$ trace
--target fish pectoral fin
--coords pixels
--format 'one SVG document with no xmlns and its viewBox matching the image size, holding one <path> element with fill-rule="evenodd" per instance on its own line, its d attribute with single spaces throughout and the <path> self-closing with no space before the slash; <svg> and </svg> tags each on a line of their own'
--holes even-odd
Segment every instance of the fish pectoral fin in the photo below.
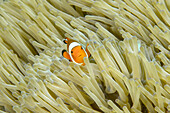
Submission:
<svg viewBox="0 0 170 113">
<path fill-rule="evenodd" d="M 81 65 L 84 66 L 86 64 L 84 63 Z"/>
<path fill-rule="evenodd" d="M 91 55 L 87 48 L 89 44 L 87 44 L 86 49 L 86 51 L 88 55 L 89 58 Z"/>
<path fill-rule="evenodd" d="M 62 56 L 69 60 L 70 61 L 72 61 L 68 52 L 64 49 L 63 51 L 62 49 Z"/>
</svg>

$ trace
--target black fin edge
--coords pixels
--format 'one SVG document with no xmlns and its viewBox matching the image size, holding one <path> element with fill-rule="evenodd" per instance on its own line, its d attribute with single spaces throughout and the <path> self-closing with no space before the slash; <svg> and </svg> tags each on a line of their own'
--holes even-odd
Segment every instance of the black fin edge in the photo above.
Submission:
<svg viewBox="0 0 170 113">
<path fill-rule="evenodd" d="M 62 41 L 66 44 L 67 44 L 66 41 L 66 39 L 65 39 Z"/>
<path fill-rule="evenodd" d="M 65 50 L 66 49 L 62 50 L 62 54 L 63 56 L 64 52 L 68 52 Z"/>
</svg>

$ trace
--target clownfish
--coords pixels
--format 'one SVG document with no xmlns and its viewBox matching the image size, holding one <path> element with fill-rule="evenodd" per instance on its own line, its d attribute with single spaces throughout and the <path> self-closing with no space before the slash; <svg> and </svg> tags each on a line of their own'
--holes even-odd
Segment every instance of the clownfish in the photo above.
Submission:
<svg viewBox="0 0 170 113">
<path fill-rule="evenodd" d="M 91 56 L 90 52 L 87 50 L 87 46 L 89 45 L 88 43 L 85 50 L 81 45 L 82 44 L 80 44 L 76 41 L 72 39 L 67 38 L 62 41 L 66 44 L 67 44 L 67 52 L 64 48 L 64 50 L 62 50 L 62 56 L 69 60 L 70 61 L 75 63 L 79 65 L 85 65 L 83 58 L 88 56 L 89 57 Z"/>
</svg>

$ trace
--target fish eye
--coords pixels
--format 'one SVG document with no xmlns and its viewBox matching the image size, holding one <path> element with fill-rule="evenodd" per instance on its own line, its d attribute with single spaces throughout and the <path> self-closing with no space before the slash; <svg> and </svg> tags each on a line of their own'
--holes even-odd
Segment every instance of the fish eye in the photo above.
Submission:
<svg viewBox="0 0 170 113">
<path fill-rule="evenodd" d="M 83 47 L 80 48 L 83 49 Z"/>
<path fill-rule="evenodd" d="M 73 53 L 73 51 L 70 52 Z"/>
</svg>

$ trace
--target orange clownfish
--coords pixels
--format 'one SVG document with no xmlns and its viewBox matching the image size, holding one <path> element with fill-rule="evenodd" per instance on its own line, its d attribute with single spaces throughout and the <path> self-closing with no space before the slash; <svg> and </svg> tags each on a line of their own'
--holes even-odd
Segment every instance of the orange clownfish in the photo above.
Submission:
<svg viewBox="0 0 170 113">
<path fill-rule="evenodd" d="M 85 65 L 83 58 L 87 56 L 89 57 L 91 56 L 89 51 L 87 49 L 88 44 L 86 47 L 86 49 L 85 49 L 81 46 L 82 45 L 77 42 L 77 41 L 67 38 L 63 41 L 66 45 L 67 43 L 67 52 L 64 48 L 64 50 L 62 50 L 62 53 L 63 57 L 64 57 L 70 61 L 75 63 L 79 65 Z"/>
</svg>

